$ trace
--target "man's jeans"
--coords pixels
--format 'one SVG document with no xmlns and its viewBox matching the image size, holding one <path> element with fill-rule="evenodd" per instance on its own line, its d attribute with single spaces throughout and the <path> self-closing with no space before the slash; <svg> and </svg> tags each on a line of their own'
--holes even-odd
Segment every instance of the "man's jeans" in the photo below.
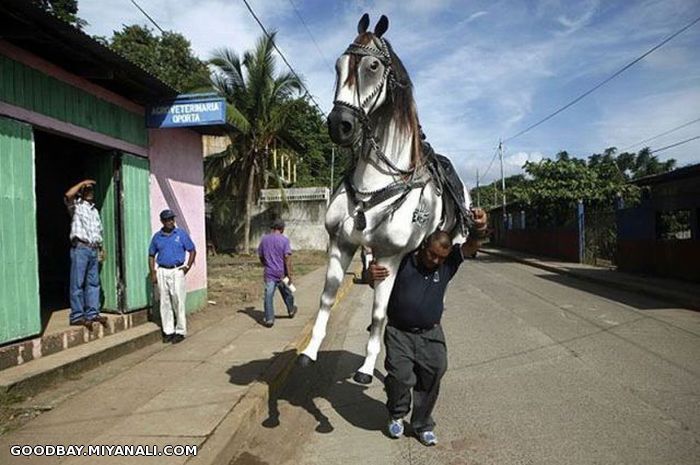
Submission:
<svg viewBox="0 0 700 465">
<path fill-rule="evenodd" d="M 264 315 L 265 321 L 269 323 L 274 322 L 275 317 L 274 312 L 274 298 L 275 290 L 279 289 L 285 304 L 288 312 L 291 312 L 294 306 L 294 297 L 291 291 L 280 281 L 267 280 L 265 283 L 264 302 Z"/>
<path fill-rule="evenodd" d="M 98 258 L 98 250 L 80 245 L 71 248 L 70 255 L 71 260 L 70 283 L 70 299 L 71 311 L 69 319 L 71 323 L 83 319 L 90 320 L 99 315 L 100 297 L 100 288 Z"/>
</svg>

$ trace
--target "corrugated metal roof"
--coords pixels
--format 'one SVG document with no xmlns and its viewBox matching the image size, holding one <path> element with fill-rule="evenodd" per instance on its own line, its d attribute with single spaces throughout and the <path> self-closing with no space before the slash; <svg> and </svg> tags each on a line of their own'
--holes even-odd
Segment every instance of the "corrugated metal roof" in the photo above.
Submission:
<svg viewBox="0 0 700 465">
<path fill-rule="evenodd" d="M 7 41 L 94 83 L 141 104 L 145 104 L 175 97 L 179 92 L 155 76 L 80 30 L 47 12 L 28 0 L 1 0 L 0 5 L 0 38 Z"/>
<path fill-rule="evenodd" d="M 669 182 L 677 180 L 695 177 L 700 177 L 700 163 L 698 163 L 660 174 L 647 176 L 631 181 L 630 183 L 638 185 L 650 185 Z"/>
</svg>

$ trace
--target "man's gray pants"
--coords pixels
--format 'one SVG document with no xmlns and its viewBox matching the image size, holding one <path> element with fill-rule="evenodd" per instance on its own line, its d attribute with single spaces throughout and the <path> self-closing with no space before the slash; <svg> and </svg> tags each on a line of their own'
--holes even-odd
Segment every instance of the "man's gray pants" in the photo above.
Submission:
<svg viewBox="0 0 700 465">
<path fill-rule="evenodd" d="M 441 380 L 447 369 L 447 354 L 444 334 L 440 325 L 421 333 L 413 333 L 387 325 L 384 338 L 386 352 L 385 367 L 387 374 L 385 380 L 385 387 L 387 394 L 387 408 L 391 417 L 395 419 L 403 418 L 412 410 L 411 425 L 416 433 L 433 430 L 435 423 L 431 415 L 437 401 Z M 413 389 L 413 408 L 411 409 L 411 389 Z"/>
</svg>

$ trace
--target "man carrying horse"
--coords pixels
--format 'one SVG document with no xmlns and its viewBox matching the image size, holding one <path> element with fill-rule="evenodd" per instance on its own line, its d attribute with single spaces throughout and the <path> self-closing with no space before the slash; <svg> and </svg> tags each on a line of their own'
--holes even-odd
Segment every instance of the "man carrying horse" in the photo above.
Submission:
<svg viewBox="0 0 700 465">
<path fill-rule="evenodd" d="M 435 423 L 431 415 L 437 400 L 441 379 L 447 369 L 446 344 L 440 321 L 444 308 L 443 303 L 447 285 L 456 273 L 463 260 L 476 252 L 486 232 L 487 220 L 485 212 L 476 208 L 473 212 L 474 225 L 467 241 L 460 245 L 453 245 L 449 234 L 439 230 L 429 235 L 425 240 L 419 250 L 408 254 L 403 258 L 397 272 L 387 311 L 387 324 L 384 335 L 387 403 L 390 419 L 387 434 L 396 439 L 402 436 L 404 431 L 403 418 L 412 410 L 411 425 L 420 442 L 428 447 L 438 443 L 434 430 Z M 390 275 L 387 268 L 373 263 L 368 269 L 372 283 L 382 281 Z M 413 407 L 411 410 L 411 390 L 413 390 Z"/>
<path fill-rule="evenodd" d="M 388 17 L 381 16 L 373 31 L 369 31 L 369 16 L 365 13 L 358 22 L 357 35 L 337 61 L 336 89 L 333 108 L 328 117 L 329 134 L 333 142 L 352 151 L 352 164 L 332 198 L 326 212 L 325 225 L 329 235 L 329 258 L 324 287 L 319 302 L 318 313 L 309 341 L 298 357 L 300 367 L 309 367 L 316 361 L 325 336 L 331 309 L 344 276 L 357 249 L 361 247 L 372 251 L 372 257 L 389 272 L 385 279 L 375 282 L 369 335 L 364 362 L 352 378 L 360 384 L 372 383 L 376 360 L 381 350 L 382 333 L 394 282 L 406 254 L 419 248 L 428 234 L 438 229 L 444 230 L 452 237 L 460 236 L 473 227 L 471 215 L 464 215 L 470 204 L 468 192 L 459 179 L 455 179 L 453 167 L 445 164 L 421 143 L 419 121 L 411 81 L 407 70 L 389 42 L 383 36 L 389 28 Z"/>
</svg>

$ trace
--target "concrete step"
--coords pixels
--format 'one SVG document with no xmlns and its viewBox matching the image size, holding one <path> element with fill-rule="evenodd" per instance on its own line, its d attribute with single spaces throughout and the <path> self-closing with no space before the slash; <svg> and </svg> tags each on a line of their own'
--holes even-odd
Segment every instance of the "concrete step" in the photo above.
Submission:
<svg viewBox="0 0 700 465">
<path fill-rule="evenodd" d="M 11 392 L 15 394 L 30 396 L 48 387 L 62 379 L 93 368 L 160 340 L 161 336 L 160 328 L 152 322 L 148 322 L 107 337 L 96 339 L 87 344 L 79 345 L 36 360 L 0 371 L 0 392 Z"/>
</svg>

